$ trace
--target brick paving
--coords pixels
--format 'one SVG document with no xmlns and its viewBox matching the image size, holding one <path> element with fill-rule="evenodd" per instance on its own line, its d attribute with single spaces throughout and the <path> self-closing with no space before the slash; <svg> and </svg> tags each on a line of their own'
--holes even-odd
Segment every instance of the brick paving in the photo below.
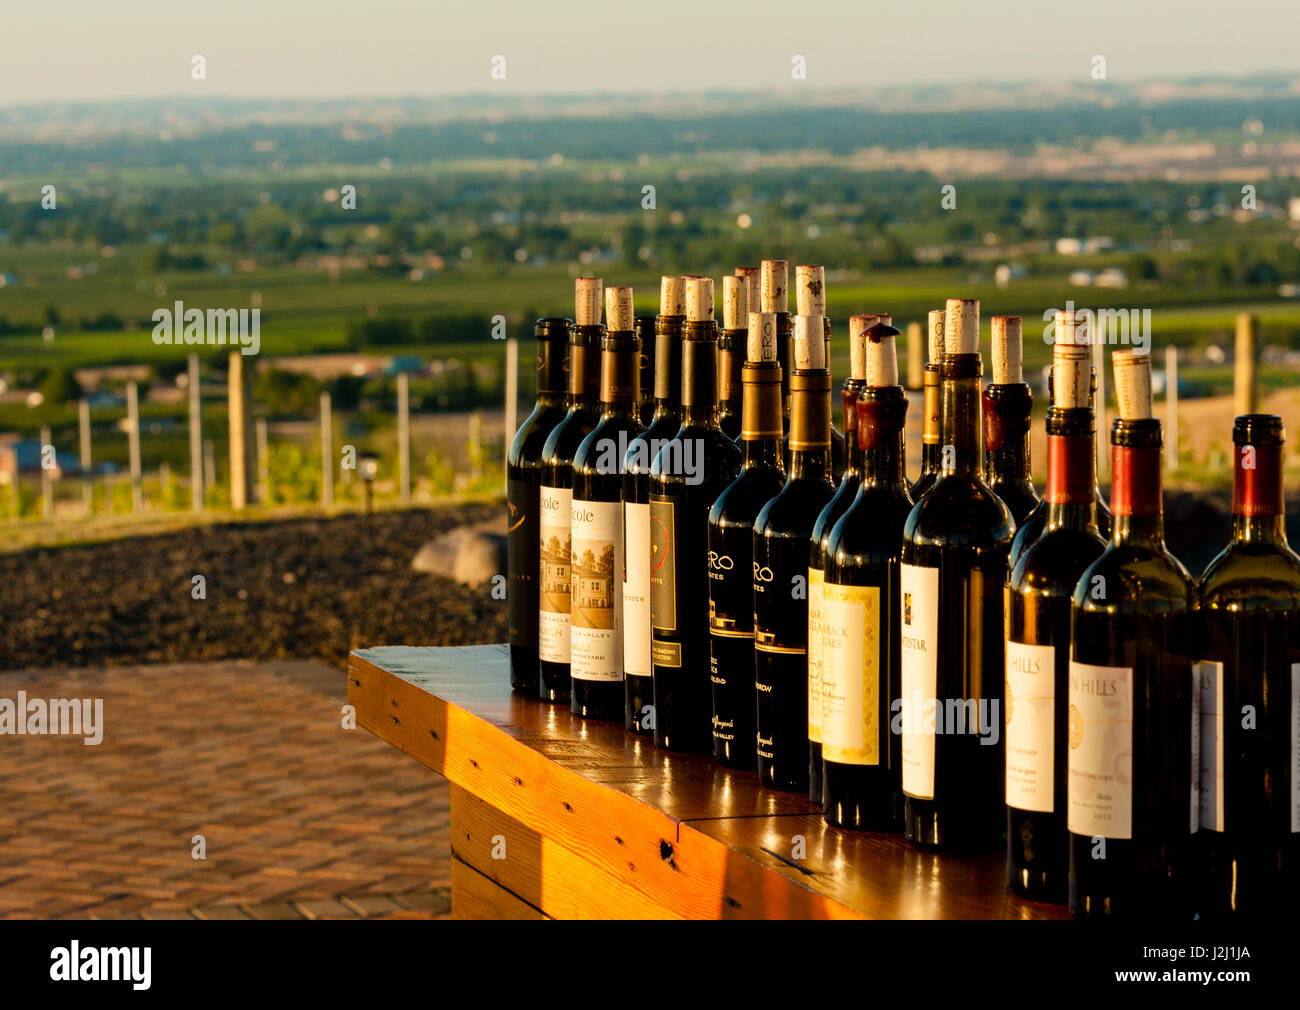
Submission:
<svg viewBox="0 0 1300 1010">
<path fill-rule="evenodd" d="M 293 919 L 344 918 L 442 918 L 450 913 L 449 794 L 448 783 L 363 730 L 342 728 L 346 689 L 344 673 L 318 662 L 232 662 L 0 673 L 0 698 L 103 698 L 103 742 L 87 747 L 80 737 L 0 735 L 0 918 Z M 193 858 L 201 835 L 206 858 Z"/>
</svg>

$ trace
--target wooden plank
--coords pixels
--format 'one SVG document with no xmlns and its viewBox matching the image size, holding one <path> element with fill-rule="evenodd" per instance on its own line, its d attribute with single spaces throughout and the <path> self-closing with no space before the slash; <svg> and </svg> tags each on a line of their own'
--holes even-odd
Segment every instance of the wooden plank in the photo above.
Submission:
<svg viewBox="0 0 1300 1010">
<path fill-rule="evenodd" d="M 536 920 L 549 918 L 545 914 L 480 873 L 455 856 L 454 851 L 451 862 L 452 900 L 451 918 L 461 920 Z"/>
<path fill-rule="evenodd" d="M 728 895 L 728 853 L 722 843 L 703 837 L 685 851 L 678 848 L 679 824 L 686 817 L 771 816 L 782 812 L 811 810 L 806 797 L 760 789 L 755 775 L 727 773 L 708 757 L 665 754 L 647 741 L 629 737 L 618 724 L 582 723 L 567 711 L 510 693 L 506 647 L 489 646 L 439 650 L 400 648 L 353 652 L 349 666 L 349 696 L 361 725 L 505 813 L 675 913 L 690 918 L 719 918 L 743 907 L 745 918 L 775 917 L 792 902 L 805 902 L 829 914 L 852 914 L 824 895 L 787 896 L 786 890 L 807 891 L 806 881 L 773 875 L 758 894 Z"/>
<path fill-rule="evenodd" d="M 534 831 L 460 787 L 451 786 L 451 833 L 457 856 L 474 869 L 553 918 L 572 919 L 663 919 L 680 918 L 635 888 L 623 884 L 588 861 Z"/>
</svg>

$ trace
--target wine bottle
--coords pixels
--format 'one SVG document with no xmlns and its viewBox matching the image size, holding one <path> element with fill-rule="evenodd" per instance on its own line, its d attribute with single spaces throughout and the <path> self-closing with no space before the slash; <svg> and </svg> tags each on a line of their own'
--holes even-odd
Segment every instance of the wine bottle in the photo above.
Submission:
<svg viewBox="0 0 1300 1010">
<path fill-rule="evenodd" d="M 563 318 L 541 318 L 535 322 L 537 393 L 536 405 L 514 435 L 508 457 L 508 595 L 511 686 L 517 692 L 535 696 L 538 690 L 539 551 L 540 490 L 542 482 L 542 450 L 549 433 L 566 416 L 566 373 L 568 365 L 568 332 L 571 320 Z"/>
<path fill-rule="evenodd" d="M 988 485 L 1007 505 L 1018 526 L 1039 503 L 1040 499 L 1033 485 L 1030 458 L 1030 429 L 1033 398 L 1031 387 L 1023 381 L 1022 358 L 1022 322 L 1020 316 L 994 316 L 992 320 L 993 380 L 984 390 L 983 414 L 985 463 Z"/>
<path fill-rule="evenodd" d="M 1089 346 L 1060 338 L 1067 332 L 1066 314 L 1057 312 L 1053 370 L 1053 404 L 1047 415 L 1048 450 L 1047 521 L 1043 535 L 1023 554 L 1005 589 L 1006 626 L 1005 723 L 1008 881 L 1014 893 L 1027 899 L 1063 903 L 1068 897 L 1069 844 L 1066 817 L 1071 599 L 1081 574 L 1106 548 L 1098 529 L 1095 490 L 1095 414 L 1090 405 L 1091 366 Z"/>
<path fill-rule="evenodd" d="M 777 495 L 764 505 L 754 523 L 753 570 L 758 771 L 761 783 L 773 789 L 808 792 L 809 786 L 808 753 L 808 626 L 807 581 L 811 532 L 818 516 L 836 490 L 830 479 L 830 371 L 825 367 L 822 317 L 800 315 L 795 317 L 794 350 L 796 368 L 792 380 L 791 458 L 787 480 Z"/>
<path fill-rule="evenodd" d="M 791 388 L 790 384 L 793 367 L 791 356 L 793 326 L 792 317 L 788 310 L 788 262 L 784 260 L 762 260 L 760 266 L 760 310 L 765 313 L 775 313 L 777 320 L 777 335 L 778 361 L 782 370 L 782 398 L 784 443 L 785 459 L 789 459 L 788 437 L 790 426 Z"/>
<path fill-rule="evenodd" d="M 708 530 L 709 602 L 714 756 L 723 766 L 751 771 L 756 768 L 755 735 L 756 730 L 754 624 L 753 525 L 760 508 L 780 491 L 786 480 L 781 447 L 781 369 L 777 359 L 775 314 L 754 312 L 749 315 L 748 354 L 742 372 L 744 422 L 742 426 L 743 466 L 737 478 L 721 493 L 710 509 Z"/>
<path fill-rule="evenodd" d="M 574 457 L 571 529 L 571 709 L 574 714 L 590 719 L 623 720 L 626 708 L 623 665 L 623 526 L 621 496 L 622 473 L 629 444 L 643 429 L 636 415 L 639 399 L 639 338 L 634 327 L 632 287 L 612 286 L 605 289 L 606 331 L 601 344 L 601 419 L 581 443 Z"/>
<path fill-rule="evenodd" d="M 1200 797 L 1198 845 L 1202 852 L 1204 884 L 1197 907 L 1204 918 L 1232 915 L 1289 916 L 1300 888 L 1300 672 L 1300 559 L 1287 543 L 1282 488 L 1282 464 L 1285 435 L 1281 417 L 1253 413 L 1237 417 L 1233 427 L 1234 455 L 1233 534 L 1231 544 L 1208 565 L 1199 583 L 1199 618 L 1204 622 L 1206 645 L 1197 672 L 1200 695 Z"/>
<path fill-rule="evenodd" d="M 980 405 L 979 302 L 974 300 L 948 299 L 942 359 L 942 446 L 940 475 L 932 488 L 913 508 L 906 523 L 900 569 L 902 600 L 901 655 L 902 696 L 897 720 L 901 733 L 906 838 L 923 848 L 992 848 L 1001 845 L 1003 826 L 1002 736 L 1003 624 L 1002 593 L 1007 552 L 1014 528 L 1009 509 L 983 482 Z"/>
<path fill-rule="evenodd" d="M 685 319 L 685 287 L 683 277 L 662 276 L 660 287 L 660 310 L 655 327 L 654 417 L 646 430 L 629 444 L 623 479 L 624 551 L 623 612 L 623 635 L 625 690 L 625 728 L 638 736 L 654 736 L 650 617 L 651 579 L 650 467 L 660 448 L 674 436 L 681 424 L 680 400 L 682 377 L 682 331 Z"/>
<path fill-rule="evenodd" d="M 1193 771 L 1194 689 L 1188 624 L 1196 590 L 1184 567 L 1165 549 L 1161 495 L 1161 424 L 1151 417 L 1150 355 L 1124 350 L 1113 353 L 1118 410 L 1111 433 L 1113 527 L 1110 543 L 1079 579 L 1072 598 L 1072 654 L 1069 675 L 1067 822 L 1070 835 L 1069 894 L 1071 911 L 1080 916 L 1190 916 L 1193 881 L 1189 850 L 1198 810 Z"/>
<path fill-rule="evenodd" d="M 830 371 L 832 328 L 831 320 L 826 314 L 826 291 L 824 266 L 819 265 L 796 265 L 796 310 L 799 315 L 822 317 L 824 349 L 823 358 L 826 368 Z M 833 415 L 831 421 L 831 480 L 837 484 L 842 478 L 846 464 L 847 454 L 845 435 L 834 425 Z"/>
<path fill-rule="evenodd" d="M 712 753 L 708 562 L 708 513 L 715 499 L 740 472 L 741 449 L 721 432 L 717 425 L 716 340 L 713 282 L 708 277 L 686 277 L 687 318 L 682 341 L 682 425 L 674 436 L 657 454 L 651 467 L 651 599 L 653 711 L 656 744 L 666 749 L 694 753 Z"/>
<path fill-rule="evenodd" d="M 1049 508 L 1045 498 L 1021 521 L 1014 536 L 1008 558 L 1008 573 L 1013 572 L 1023 554 L 1041 535 L 1046 526 Z M 1086 328 L 1086 318 L 1080 314 L 1071 320 L 1065 312 L 1057 312 L 1055 318 L 1069 329 L 1065 332 L 1058 326 L 1053 341 L 1062 339 L 1061 333 L 1076 343 L 1086 344 L 1090 340 Z M 1094 485 L 1094 499 L 1097 509 L 1098 531 L 1104 541 L 1109 539 L 1111 517 L 1110 511 L 1098 485 Z M 1088 407 L 1095 407 L 1095 397 L 1097 386 L 1095 371 L 1090 368 L 1089 373 Z M 1055 403 L 1054 368 L 1049 370 L 1048 383 L 1050 400 Z"/>
<path fill-rule="evenodd" d="M 570 649 L 571 513 L 574 453 L 599 419 L 600 345 L 603 329 L 601 325 L 601 278 L 581 277 L 576 280 L 575 324 L 570 327 L 569 410 L 547 438 L 542 451 L 543 478 L 540 493 L 541 517 L 539 526 L 540 580 L 539 624 L 539 695 L 543 701 L 568 705 L 570 698 Z"/>
<path fill-rule="evenodd" d="M 927 328 L 928 361 L 923 369 L 923 413 L 921 471 L 909 492 L 914 502 L 919 502 L 933 486 L 939 475 L 941 456 L 941 387 L 940 364 L 944 343 L 944 310 L 932 310 L 928 313 Z"/>
<path fill-rule="evenodd" d="M 812 531 L 807 579 L 809 624 L 808 636 L 809 710 L 808 736 L 810 744 L 809 776 L 811 801 L 820 806 L 822 802 L 821 706 L 822 668 L 821 608 L 826 548 L 834 525 L 854 501 L 860 484 L 861 458 L 857 436 L 857 402 L 859 391 L 866 385 L 867 331 L 878 322 L 891 323 L 889 315 L 861 314 L 850 318 L 850 375 L 841 385 L 841 399 L 846 446 L 846 465 L 834 495 L 819 515 Z"/>
<path fill-rule="evenodd" d="M 742 367 L 745 361 L 748 316 L 749 312 L 745 279 L 738 276 L 725 276 L 723 280 L 723 328 L 718 339 L 719 428 L 730 438 L 738 441 L 742 425 Z"/>
<path fill-rule="evenodd" d="M 640 349 L 638 363 L 639 402 L 637 412 L 637 416 L 643 428 L 648 427 L 653 421 L 656 407 L 654 394 L 656 317 L 652 316 L 637 316 L 634 325 Z"/>
<path fill-rule="evenodd" d="M 883 320 L 867 329 L 865 384 L 858 395 L 856 435 L 861 455 L 860 487 L 850 507 L 832 528 L 826 547 L 823 598 L 822 716 L 823 808 L 827 823 L 849 829 L 896 832 L 902 829 L 901 736 L 891 730 L 894 702 L 901 694 L 900 630 L 901 626 L 900 561 L 904 528 L 913 504 L 906 487 L 904 442 L 907 398 L 898 381 L 896 351 L 898 331 Z"/>
</svg>

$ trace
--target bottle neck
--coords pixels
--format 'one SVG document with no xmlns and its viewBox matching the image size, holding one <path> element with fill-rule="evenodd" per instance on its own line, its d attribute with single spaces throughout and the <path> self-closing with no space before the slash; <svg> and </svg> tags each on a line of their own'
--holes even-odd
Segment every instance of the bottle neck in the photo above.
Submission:
<svg viewBox="0 0 1300 1010">
<path fill-rule="evenodd" d="M 695 427 L 718 427 L 716 324 L 712 321 L 686 323 L 681 341 L 681 413 L 683 424 Z"/>
<path fill-rule="evenodd" d="M 601 362 L 601 405 L 604 416 L 630 418 L 636 414 L 639 398 L 639 338 L 634 331 L 608 333 L 603 340 Z"/>
<path fill-rule="evenodd" d="M 1030 461 L 1030 430 L 1032 406 L 1032 392 L 1028 384 L 1016 384 L 990 384 L 983 392 L 983 423 L 986 475 L 991 485 L 1017 484 L 1027 488 L 1033 488 Z"/>
<path fill-rule="evenodd" d="M 742 367 L 742 384 L 743 388 L 741 438 L 744 448 L 744 465 L 770 465 L 781 466 L 783 430 L 782 417 L 782 370 L 777 362 L 749 362 Z"/>
<path fill-rule="evenodd" d="M 1096 457 L 1093 410 L 1086 408 L 1050 408 L 1048 419 L 1048 481 L 1045 498 L 1048 506 L 1047 529 L 1067 528 L 1082 531 L 1097 527 L 1097 513 L 1095 483 Z"/>
<path fill-rule="evenodd" d="M 571 328 L 569 352 L 569 404 L 573 407 L 594 409 L 598 407 L 601 388 L 601 350 L 602 326 L 575 326 Z"/>
<path fill-rule="evenodd" d="M 1120 420 L 1116 421 L 1112 436 L 1112 543 L 1140 545 L 1158 549 L 1164 549 L 1161 471 L 1161 429 L 1158 421 L 1147 419 L 1141 422 Z"/>
<path fill-rule="evenodd" d="M 943 475 L 961 474 L 983 478 L 983 456 L 980 441 L 981 419 L 981 400 L 979 382 L 982 365 L 979 354 L 945 354 L 942 369 L 942 449 L 940 469 Z"/>
<path fill-rule="evenodd" d="M 904 434 L 908 401 L 901 386 L 887 387 L 875 387 L 863 386 L 857 404 L 857 437 L 862 467 L 861 478 L 863 487 L 885 487 L 906 488 Z"/>
<path fill-rule="evenodd" d="M 941 379 L 937 364 L 926 364 L 923 370 L 923 392 L 922 465 L 922 474 L 937 473 L 940 468 L 942 435 L 942 398 Z"/>
<path fill-rule="evenodd" d="M 1282 488 L 1282 445 L 1248 445 L 1236 444 L 1234 448 L 1233 539 L 1239 543 L 1272 543 L 1286 546 L 1285 515 Z"/>
<path fill-rule="evenodd" d="M 827 369 L 796 369 L 791 376 L 790 479 L 816 479 L 826 477 L 830 471 L 831 461 L 830 419 L 831 415 L 831 376 Z"/>
<path fill-rule="evenodd" d="M 746 333 L 741 330 L 722 331 L 718 341 L 718 394 L 719 404 L 729 413 L 738 413 L 742 403 L 742 367 L 744 363 Z"/>
<path fill-rule="evenodd" d="M 680 417 L 680 399 L 682 384 L 682 333 L 684 318 L 680 316 L 661 315 L 656 319 L 654 362 L 654 385 L 655 419 Z"/>
<path fill-rule="evenodd" d="M 862 453 L 857 435 L 858 425 L 858 416 L 857 405 L 859 393 L 865 384 L 863 380 L 851 378 L 845 381 L 841 389 L 841 397 L 843 432 L 845 439 L 845 477 L 860 477 L 862 470 Z"/>
</svg>

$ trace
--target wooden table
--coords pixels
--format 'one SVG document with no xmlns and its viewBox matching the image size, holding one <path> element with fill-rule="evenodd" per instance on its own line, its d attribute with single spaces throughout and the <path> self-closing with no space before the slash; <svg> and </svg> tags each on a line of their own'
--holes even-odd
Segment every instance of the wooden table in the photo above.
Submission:
<svg viewBox="0 0 1300 1010">
<path fill-rule="evenodd" d="M 348 694 L 361 726 L 451 780 L 453 918 L 1066 918 L 1064 907 L 1020 901 L 1006 889 L 1003 855 L 951 856 L 917 852 L 899 836 L 852 833 L 829 828 L 805 796 L 762 789 L 755 775 L 722 770 L 708 757 L 670 755 L 614 724 L 582 721 L 568 710 L 516 695 L 510 689 L 506 646 L 459 648 L 380 648 L 356 651 L 350 656 Z"/>
</svg>

